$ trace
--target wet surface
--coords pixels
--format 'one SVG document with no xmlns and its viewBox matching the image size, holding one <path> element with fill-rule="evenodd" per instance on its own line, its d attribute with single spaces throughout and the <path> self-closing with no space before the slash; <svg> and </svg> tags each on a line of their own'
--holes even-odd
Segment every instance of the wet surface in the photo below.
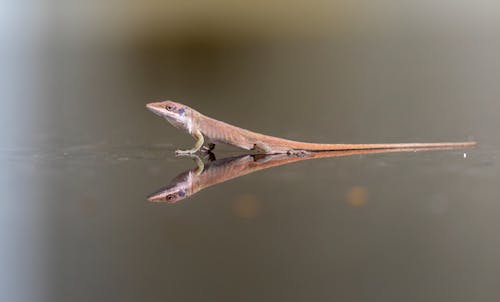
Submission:
<svg viewBox="0 0 500 302">
<path fill-rule="evenodd" d="M 36 257 L 43 258 L 47 266 L 42 268 L 51 278 L 45 281 L 71 291 L 58 293 L 63 297 L 84 296 L 88 299 L 98 299 L 103 291 L 123 292 L 124 299 L 161 296 L 166 298 L 194 300 L 207 298 L 256 299 L 327 299 L 331 297 L 362 299 L 375 295 L 379 297 L 405 297 L 409 291 L 419 299 L 467 299 L 475 297 L 478 289 L 488 296 L 495 295 L 498 269 L 497 258 L 500 246 L 497 234 L 500 205 L 498 201 L 498 152 L 481 148 L 471 149 L 361 155 L 307 160 L 259 171 L 206 189 L 186 200 L 173 204 L 148 202 L 147 196 L 183 171 L 197 166 L 190 158 L 176 158 L 171 148 L 134 146 L 74 146 L 61 151 L 36 154 L 2 151 L 2 165 L 10 171 L 9 183 L 39 181 L 39 188 L 25 188 L 17 202 L 9 201 L 10 213 L 22 214 L 24 221 L 12 221 L 12 232 L 35 237 Z"/>
</svg>

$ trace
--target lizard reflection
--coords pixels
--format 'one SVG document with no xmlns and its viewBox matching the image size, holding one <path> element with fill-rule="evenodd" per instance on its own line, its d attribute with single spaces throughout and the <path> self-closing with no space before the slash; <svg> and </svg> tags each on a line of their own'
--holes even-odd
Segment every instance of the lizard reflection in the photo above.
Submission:
<svg viewBox="0 0 500 302">
<path fill-rule="evenodd" d="M 359 150 L 337 151 L 332 151 L 309 153 L 301 155 L 276 154 L 268 155 L 260 154 L 235 156 L 212 161 L 205 165 L 197 155 L 185 155 L 194 159 L 197 166 L 180 174 L 172 180 L 169 184 L 147 197 L 150 202 L 157 202 L 174 203 L 187 198 L 208 187 L 242 176 L 261 170 L 277 166 L 310 159 L 347 156 L 365 154 L 401 152 L 410 152 L 434 150 L 454 149 L 449 147 L 445 148 L 440 147 L 438 148 L 414 148 L 392 149 Z M 213 154 L 208 154 L 213 157 Z"/>
</svg>

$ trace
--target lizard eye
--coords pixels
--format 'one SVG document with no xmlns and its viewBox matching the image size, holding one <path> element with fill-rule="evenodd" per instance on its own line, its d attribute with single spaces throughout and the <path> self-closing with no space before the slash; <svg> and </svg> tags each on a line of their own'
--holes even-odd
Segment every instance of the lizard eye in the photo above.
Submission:
<svg viewBox="0 0 500 302">
<path fill-rule="evenodd" d="M 166 197 L 167 201 L 171 201 L 175 199 L 175 195 L 173 194 L 168 195 Z"/>
<path fill-rule="evenodd" d="M 166 110 L 171 111 L 173 110 L 173 106 L 169 105 L 166 105 L 165 108 Z"/>
</svg>

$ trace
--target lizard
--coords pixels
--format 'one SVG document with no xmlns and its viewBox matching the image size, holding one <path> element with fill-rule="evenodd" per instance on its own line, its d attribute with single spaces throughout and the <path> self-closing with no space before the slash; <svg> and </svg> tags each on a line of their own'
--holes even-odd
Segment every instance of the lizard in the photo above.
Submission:
<svg viewBox="0 0 500 302">
<path fill-rule="evenodd" d="M 181 173 L 170 181 L 170 183 L 153 193 L 147 197 L 148 201 L 158 203 L 175 203 L 181 200 L 190 198 L 191 196 L 204 189 L 242 176 L 273 167 L 294 163 L 303 160 L 361 155 L 400 152 L 410 152 L 453 149 L 453 147 L 434 147 L 430 148 L 405 148 L 371 149 L 316 152 L 312 152 L 301 156 L 297 156 L 285 154 L 248 154 L 214 160 L 205 165 L 198 155 L 182 155 L 193 158 L 197 166 Z"/>
<path fill-rule="evenodd" d="M 177 150 L 175 154 L 180 155 L 193 154 L 199 151 L 203 147 L 206 137 L 213 143 L 223 143 L 247 150 L 254 150 L 260 153 L 269 154 L 279 154 L 284 153 L 289 154 L 302 155 L 310 152 L 325 151 L 358 150 L 401 148 L 463 147 L 476 146 L 476 141 L 454 142 L 418 143 L 390 143 L 368 144 L 326 144 L 302 142 L 261 134 L 232 125 L 204 115 L 189 106 L 169 100 L 160 102 L 153 102 L 146 105 L 147 109 L 164 118 L 175 127 L 189 133 L 196 141 L 195 145 L 191 149 L 185 150 Z M 211 144 L 207 151 L 211 151 L 215 145 Z"/>
</svg>

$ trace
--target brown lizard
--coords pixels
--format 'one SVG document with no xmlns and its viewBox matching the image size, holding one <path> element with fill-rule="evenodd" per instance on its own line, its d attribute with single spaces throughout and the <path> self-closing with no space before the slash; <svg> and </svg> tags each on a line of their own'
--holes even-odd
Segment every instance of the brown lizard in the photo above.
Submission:
<svg viewBox="0 0 500 302">
<path fill-rule="evenodd" d="M 234 126 L 206 116 L 193 109 L 188 106 L 172 101 L 165 101 L 161 102 L 155 102 L 147 104 L 146 107 L 154 113 L 164 118 L 175 127 L 186 131 L 197 140 L 193 148 L 188 150 L 177 150 L 175 154 L 192 154 L 200 150 L 204 143 L 206 137 L 213 143 L 222 143 L 232 145 L 247 150 L 255 150 L 262 153 L 269 154 L 277 154 L 281 153 L 296 154 L 305 154 L 311 151 L 367 150 L 373 149 L 404 148 L 460 147 L 466 147 L 476 145 L 475 141 L 459 142 L 415 143 L 368 144 L 324 144 L 300 142 L 266 135 L 254 132 Z M 213 144 L 209 150 L 213 149 Z"/>
</svg>

